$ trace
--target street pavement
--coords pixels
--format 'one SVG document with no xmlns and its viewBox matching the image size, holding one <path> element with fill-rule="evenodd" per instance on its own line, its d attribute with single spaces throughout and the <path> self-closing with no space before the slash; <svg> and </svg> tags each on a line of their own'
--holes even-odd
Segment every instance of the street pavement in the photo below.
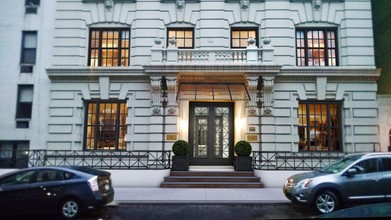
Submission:
<svg viewBox="0 0 391 220">
<path fill-rule="evenodd" d="M 282 188 L 248 188 L 244 189 L 240 188 L 165 188 L 153 187 L 149 188 L 145 187 L 136 188 L 128 187 L 114 187 L 115 193 L 113 205 L 124 203 L 131 203 L 135 204 L 148 203 L 179 203 L 198 204 L 196 203 L 205 204 L 225 204 L 230 203 L 241 204 L 245 203 L 249 204 L 270 203 L 287 203 L 291 202 L 283 195 Z"/>
</svg>

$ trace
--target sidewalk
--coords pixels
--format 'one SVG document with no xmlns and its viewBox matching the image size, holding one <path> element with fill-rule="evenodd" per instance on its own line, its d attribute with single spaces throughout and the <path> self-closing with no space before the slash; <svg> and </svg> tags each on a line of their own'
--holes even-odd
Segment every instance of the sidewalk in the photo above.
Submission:
<svg viewBox="0 0 391 220">
<path fill-rule="evenodd" d="M 249 189 L 229 188 L 157 188 L 142 188 L 120 187 L 115 187 L 114 204 L 125 203 L 198 203 L 206 204 L 205 203 L 213 204 L 220 203 L 286 203 L 290 202 L 284 195 L 281 188 L 253 188 Z"/>
</svg>

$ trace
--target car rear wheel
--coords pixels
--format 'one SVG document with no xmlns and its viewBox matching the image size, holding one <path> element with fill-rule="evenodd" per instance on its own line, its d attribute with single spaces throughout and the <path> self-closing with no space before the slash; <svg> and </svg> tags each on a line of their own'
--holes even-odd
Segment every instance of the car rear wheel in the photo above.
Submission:
<svg viewBox="0 0 391 220">
<path fill-rule="evenodd" d="M 59 209 L 59 213 L 62 218 L 69 219 L 73 219 L 80 215 L 81 209 L 81 208 L 80 204 L 78 200 L 73 198 L 69 198 L 64 200 L 63 201 L 60 205 Z"/>
<path fill-rule="evenodd" d="M 331 212 L 336 210 L 340 207 L 340 203 L 339 199 L 333 192 L 329 191 L 323 191 L 319 193 L 318 193 L 315 199 L 315 204 L 314 204 L 317 211 L 321 214 L 323 214 Z"/>
</svg>

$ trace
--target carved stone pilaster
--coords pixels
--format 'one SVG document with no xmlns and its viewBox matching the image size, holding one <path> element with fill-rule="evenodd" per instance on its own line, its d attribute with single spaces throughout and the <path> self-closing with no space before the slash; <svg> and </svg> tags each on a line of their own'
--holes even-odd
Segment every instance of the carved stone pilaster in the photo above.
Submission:
<svg viewBox="0 0 391 220">
<path fill-rule="evenodd" d="M 155 115 L 159 115 L 161 111 L 160 110 L 160 99 L 161 101 L 160 89 L 161 77 L 151 77 L 151 82 L 152 92 L 151 90 L 152 96 L 152 114 Z"/>
<path fill-rule="evenodd" d="M 273 104 L 274 100 L 273 93 L 274 77 L 266 76 L 264 77 L 263 78 L 264 85 L 263 92 L 263 115 L 266 116 L 272 116 L 273 114 Z"/>
<path fill-rule="evenodd" d="M 256 105 L 257 99 L 257 91 L 258 77 L 254 76 L 249 76 L 251 77 L 247 77 L 247 80 L 248 90 L 251 100 L 249 100 L 246 106 L 246 111 L 248 115 L 256 115 L 257 103 Z"/>
<path fill-rule="evenodd" d="M 162 82 L 163 76 L 159 74 L 150 77 L 151 81 L 152 104 L 152 115 L 162 115 L 164 110 L 168 115 L 176 115 L 177 111 L 176 92 L 176 76 L 174 75 L 164 77 L 165 81 L 167 86 L 162 87 Z"/>
<path fill-rule="evenodd" d="M 168 108 L 167 113 L 170 115 L 175 115 L 176 113 L 177 104 L 176 99 L 177 84 L 176 77 L 174 77 L 168 76 L 170 77 L 166 77 L 167 83 L 167 94 Z"/>
</svg>

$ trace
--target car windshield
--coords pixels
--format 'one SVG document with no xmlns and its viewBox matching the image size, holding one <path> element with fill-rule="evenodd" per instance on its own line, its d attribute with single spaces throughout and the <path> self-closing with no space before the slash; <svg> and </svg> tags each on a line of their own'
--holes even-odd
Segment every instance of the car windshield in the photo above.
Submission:
<svg viewBox="0 0 391 220">
<path fill-rule="evenodd" d="M 341 159 L 321 169 L 320 172 L 327 173 L 337 173 L 341 171 L 350 165 L 358 159 L 356 158 L 349 157 L 345 157 Z"/>
</svg>

